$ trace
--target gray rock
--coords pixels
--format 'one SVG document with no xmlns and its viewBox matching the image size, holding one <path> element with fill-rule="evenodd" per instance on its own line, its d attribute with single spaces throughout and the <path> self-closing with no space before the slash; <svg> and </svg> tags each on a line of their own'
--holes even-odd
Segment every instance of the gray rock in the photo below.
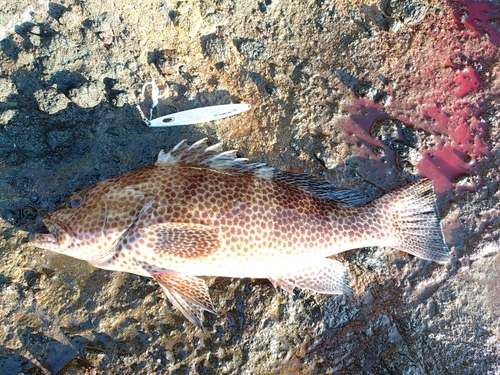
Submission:
<svg viewBox="0 0 500 375">
<path fill-rule="evenodd" d="M 254 60 L 264 60 L 270 57 L 270 53 L 267 50 L 265 45 L 261 42 L 256 40 L 251 39 L 248 39 L 237 42 L 237 47 L 239 52 L 246 58 L 251 61 Z"/>
<path fill-rule="evenodd" d="M 80 107 L 85 108 L 91 108 L 96 106 L 105 100 L 105 87 L 103 83 L 97 82 L 87 82 L 81 86 L 77 88 L 71 89 L 68 96 L 74 103 Z"/>
<path fill-rule="evenodd" d="M 396 120 L 384 119 L 375 122 L 370 130 L 371 135 L 394 152 L 396 165 L 399 171 L 406 173 L 407 178 L 418 173 L 418 172 L 415 166 L 420 158 L 420 154 L 417 151 L 420 145 L 420 141 L 418 137 L 418 133 L 413 129 L 406 126 L 402 123 Z"/>
<path fill-rule="evenodd" d="M 73 4 L 58 18 L 58 22 L 66 28 L 70 30 L 82 26 L 82 21 L 81 12 L 83 11 L 82 7 L 78 4 Z"/>
<path fill-rule="evenodd" d="M 227 23 L 226 19 L 221 12 L 220 12 L 212 5 L 208 2 L 204 1 L 200 1 L 200 12 L 201 16 L 205 21 L 206 22 L 211 25 L 221 25 Z"/>
<path fill-rule="evenodd" d="M 123 92 L 118 92 L 112 99 L 112 104 L 116 107 L 122 107 L 126 104 L 130 102 L 130 96 Z"/>
<path fill-rule="evenodd" d="M 179 69 L 182 65 L 182 56 L 179 56 L 178 51 L 170 49 L 167 49 L 156 52 L 154 60 L 156 65 L 158 69 L 163 75 L 170 76 L 175 76 L 179 74 Z"/>
<path fill-rule="evenodd" d="M 4 78 L 0 78 L 0 101 L 5 102 L 3 101 L 7 101 L 9 97 L 16 95 L 18 92 L 14 84 L 10 79 Z"/>
<path fill-rule="evenodd" d="M 229 60 L 231 56 L 231 54 L 225 38 L 216 36 L 214 37 L 209 37 L 206 42 L 204 47 L 204 51 L 208 58 L 216 63 L 219 62 L 223 62 Z"/>
<path fill-rule="evenodd" d="M 429 2 L 422 0 L 386 0 L 381 2 L 381 9 L 390 17 L 409 25 L 421 22 L 424 18 L 430 7 Z M 392 31 L 397 31 L 397 27 L 393 25 L 390 27 Z"/>
<path fill-rule="evenodd" d="M 54 114 L 65 109 L 70 101 L 64 94 L 60 92 L 54 87 L 49 87 L 48 89 L 44 89 L 36 91 L 34 95 L 40 110 L 49 114 Z"/>
<path fill-rule="evenodd" d="M 193 37 L 195 36 L 199 29 L 203 27 L 204 22 L 200 13 L 200 7 L 193 6 L 194 4 L 189 1 L 180 1 L 176 2 L 175 9 L 170 16 L 172 16 L 174 25 L 180 28 Z"/>
</svg>

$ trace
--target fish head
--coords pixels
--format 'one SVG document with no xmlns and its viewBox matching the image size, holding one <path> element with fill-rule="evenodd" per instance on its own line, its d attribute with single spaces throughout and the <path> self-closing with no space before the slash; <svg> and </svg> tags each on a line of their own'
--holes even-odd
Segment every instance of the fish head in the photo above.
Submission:
<svg viewBox="0 0 500 375">
<path fill-rule="evenodd" d="M 105 202 L 99 194 L 95 194 L 91 189 L 72 196 L 65 202 L 46 214 L 41 219 L 50 232 L 47 234 L 38 233 L 34 234 L 30 237 L 30 242 L 39 247 L 81 259 L 87 260 L 94 253 L 107 246 L 109 240 L 104 232 L 106 226 L 107 206 Z"/>
<path fill-rule="evenodd" d="M 30 236 L 30 243 L 36 246 L 80 259 L 95 263 L 108 256 L 123 235 L 146 208 L 151 206 L 147 196 L 133 189 L 121 188 L 113 188 L 101 183 L 70 197 L 67 201 L 46 214 L 41 219 L 50 232 L 47 234 L 37 233 Z"/>
</svg>

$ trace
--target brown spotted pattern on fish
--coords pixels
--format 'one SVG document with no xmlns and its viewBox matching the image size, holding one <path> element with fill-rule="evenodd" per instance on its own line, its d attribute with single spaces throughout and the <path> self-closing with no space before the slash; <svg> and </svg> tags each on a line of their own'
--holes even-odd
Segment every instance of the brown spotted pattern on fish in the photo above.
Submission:
<svg viewBox="0 0 500 375">
<path fill-rule="evenodd" d="M 196 276 L 214 276 L 268 278 L 273 284 L 291 293 L 296 286 L 321 293 L 338 294 L 347 291 L 344 266 L 326 257 L 351 249 L 367 246 L 388 246 L 428 259 L 443 263 L 449 260 L 449 252 L 443 237 L 431 181 L 427 179 L 418 180 L 361 207 L 362 198 L 356 192 L 339 190 L 329 183 L 303 175 L 282 173 L 262 164 L 246 163 L 246 159 L 237 158 L 236 151 L 223 152 L 220 144 L 208 147 L 204 139 L 190 146 L 182 142 L 167 154 L 160 152 L 156 163 L 98 183 L 70 198 L 67 203 L 46 214 L 43 219 L 51 234 L 34 234 L 29 240 L 37 246 L 85 260 L 100 268 L 134 273 L 155 278 L 171 302 L 193 323 L 201 326 L 202 310 L 214 312 L 205 282 Z"/>
</svg>

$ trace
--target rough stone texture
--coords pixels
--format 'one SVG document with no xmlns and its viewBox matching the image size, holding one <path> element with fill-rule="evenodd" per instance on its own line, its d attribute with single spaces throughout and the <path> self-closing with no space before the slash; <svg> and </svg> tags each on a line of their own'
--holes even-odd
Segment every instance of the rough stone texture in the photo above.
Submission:
<svg viewBox="0 0 500 375">
<path fill-rule="evenodd" d="M 69 96 L 72 101 L 79 106 L 83 108 L 91 108 L 96 106 L 105 100 L 104 83 L 98 83 L 88 82 L 78 88 L 74 88 L 69 91 Z"/>
<path fill-rule="evenodd" d="M 54 114 L 60 111 L 65 109 L 70 101 L 64 94 L 60 92 L 54 87 L 50 87 L 45 90 L 41 89 L 33 93 L 33 95 L 38 104 L 40 110 L 49 114 Z"/>
<path fill-rule="evenodd" d="M 273 1 L 133 1 L 37 2 L 4 0 L 0 7 L 0 367 L 2 374 L 84 373 L 261 374 L 495 374 L 499 372 L 500 354 L 500 254 L 499 165 L 500 76 L 498 42 L 494 20 L 499 18 L 498 4 L 464 1 Z M 369 200 L 422 174 L 434 178 L 445 234 L 453 254 L 451 263 L 441 266 L 386 249 L 351 250 L 337 258 L 349 266 L 349 278 L 354 291 L 351 296 L 324 296 L 301 291 L 290 297 L 263 280 L 211 278 L 207 281 L 220 316 L 205 315 L 205 331 L 197 330 L 168 304 L 155 282 L 137 276 L 94 269 L 86 263 L 34 248 L 27 243 L 28 233 L 44 230 L 39 217 L 75 192 L 100 180 L 152 162 L 156 154 L 185 138 L 192 142 L 206 136 L 240 150 L 242 155 L 284 170 L 313 174 L 364 194 Z M 253 105 L 252 110 L 243 115 L 197 126 L 157 129 L 146 128 L 135 109 L 143 83 L 150 80 L 151 72 L 162 90 L 167 83 L 171 94 L 158 105 L 158 114 L 243 100 Z M 54 91 L 74 101 L 56 111 L 39 109 L 41 94 Z M 466 27 L 463 22 L 473 13 L 477 21 Z"/>
</svg>

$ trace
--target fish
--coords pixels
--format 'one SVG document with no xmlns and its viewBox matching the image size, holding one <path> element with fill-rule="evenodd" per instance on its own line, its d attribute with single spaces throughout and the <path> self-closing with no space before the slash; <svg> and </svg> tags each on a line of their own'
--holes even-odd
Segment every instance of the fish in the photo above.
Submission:
<svg viewBox="0 0 500 375">
<path fill-rule="evenodd" d="M 169 152 L 160 151 L 155 163 L 100 182 L 73 195 L 64 203 L 41 217 L 49 233 L 33 233 L 28 242 L 38 247 L 86 261 L 93 266 L 106 270 L 127 272 L 155 279 L 171 303 L 194 325 L 201 327 L 204 311 L 217 314 L 203 276 L 268 279 L 274 286 L 292 294 L 295 287 L 325 294 L 349 293 L 346 268 L 342 263 L 328 257 L 349 250 L 369 246 L 388 247 L 443 264 L 450 260 L 450 252 L 443 235 L 432 180 L 421 178 L 365 204 L 365 198 L 354 190 L 340 190 L 330 182 L 306 175 L 282 172 L 263 163 L 251 163 L 245 158 L 238 157 L 236 150 L 224 151 L 220 142 L 210 146 L 205 138 L 189 145 L 183 140 Z"/>
</svg>

